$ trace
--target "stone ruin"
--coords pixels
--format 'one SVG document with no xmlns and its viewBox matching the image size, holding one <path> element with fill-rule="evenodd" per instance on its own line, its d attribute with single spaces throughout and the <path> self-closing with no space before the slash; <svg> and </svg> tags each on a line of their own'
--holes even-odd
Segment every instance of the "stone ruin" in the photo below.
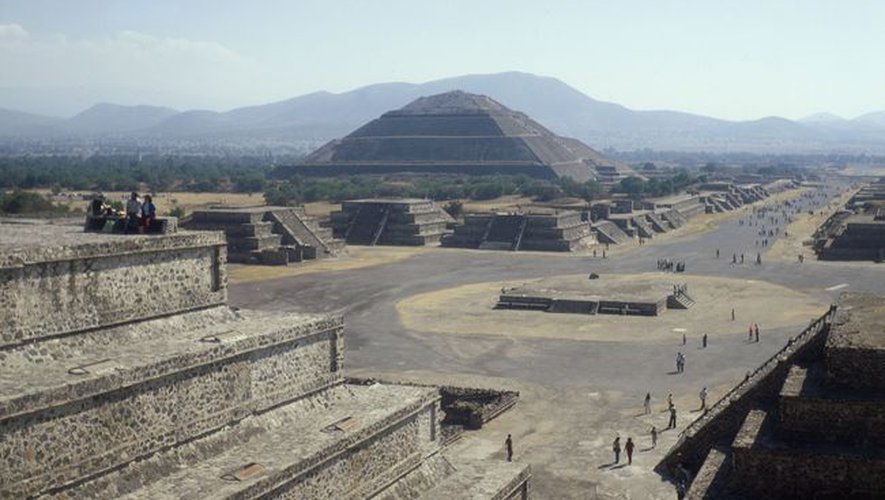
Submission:
<svg viewBox="0 0 885 500">
<path fill-rule="evenodd" d="M 446 232 L 448 224 L 452 223 L 453 219 L 432 201 L 417 199 L 366 199 L 341 202 L 341 210 L 331 213 L 331 222 L 334 235 L 350 244 L 375 246 L 381 245 L 420 246 L 437 244 Z"/>
<path fill-rule="evenodd" d="M 600 314 L 608 314 L 638 316 L 657 316 L 669 309 L 688 309 L 696 303 L 689 294 L 687 284 L 671 285 L 667 283 L 633 283 L 613 282 L 604 278 L 594 277 L 589 279 L 578 277 L 564 277 L 548 278 L 535 282 L 512 288 L 503 288 L 495 308 L 500 309 L 508 309 L 595 315 Z"/>
<path fill-rule="evenodd" d="M 506 250 L 511 251 L 524 250 L 568 252 L 581 248 L 594 241 L 588 222 L 583 221 L 579 212 L 571 211 L 558 211 L 550 214 L 518 213 L 467 214 L 463 224 L 455 226 L 454 233 L 443 237 L 442 246 L 491 250 Z"/>
<path fill-rule="evenodd" d="M 879 262 L 885 261 L 885 181 L 864 187 L 849 200 L 846 208 L 835 213 L 817 229 L 813 237 L 815 250 L 820 260 L 871 260 Z"/>
<path fill-rule="evenodd" d="M 881 498 L 885 491 L 885 461 L 881 453 L 885 437 L 885 308 L 882 295 L 848 294 L 828 312 L 791 340 L 785 347 L 689 426 L 659 466 L 658 471 L 685 486 L 688 499 L 710 498 Z"/>
<path fill-rule="evenodd" d="M 569 177 L 577 181 L 597 180 L 602 183 L 613 184 L 630 175 L 637 175 L 630 167 L 619 161 L 609 159 L 578 140 L 558 136 L 526 115 L 512 110 L 486 96 L 456 91 L 418 98 L 401 109 L 387 112 L 343 138 L 329 142 L 295 165 L 279 167 L 273 172 L 273 176 L 310 175 L 324 176 L 398 173 L 476 175 L 526 175 L 539 178 Z"/>
<path fill-rule="evenodd" d="M 529 470 L 525 465 L 494 460 L 477 461 L 451 454 L 445 447 L 440 388 L 409 385 L 348 383 L 343 376 L 343 322 L 341 316 L 247 311 L 227 307 L 226 244 L 222 233 L 181 231 L 166 235 L 118 235 L 85 233 L 78 227 L 0 225 L 0 469 L 0 497 L 103 498 L 527 498 Z M 484 407 L 495 408 L 508 403 L 486 396 Z"/>
<path fill-rule="evenodd" d="M 253 264 L 284 265 L 291 263 L 337 256 L 344 248 L 344 241 L 333 238 L 331 229 L 321 227 L 313 217 L 307 216 L 302 207 L 277 207 L 270 206 L 245 208 L 219 207 L 194 211 L 189 221 L 186 225 L 187 229 L 223 231 L 228 239 L 228 262 Z"/>
</svg>

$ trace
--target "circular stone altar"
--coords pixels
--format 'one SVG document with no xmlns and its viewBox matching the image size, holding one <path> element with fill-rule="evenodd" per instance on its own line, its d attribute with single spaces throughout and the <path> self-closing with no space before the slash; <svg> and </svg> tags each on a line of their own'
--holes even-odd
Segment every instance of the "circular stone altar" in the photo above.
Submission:
<svg viewBox="0 0 885 500">
<path fill-rule="evenodd" d="M 705 334 L 712 338 L 724 335 L 745 335 L 749 324 L 758 324 L 761 330 L 785 327 L 805 328 L 809 319 L 823 314 L 829 306 L 811 296 L 769 282 L 666 273 L 604 275 L 591 281 L 586 274 L 558 276 L 520 281 L 480 283 L 460 286 L 412 296 L 399 302 L 396 307 L 400 320 L 405 327 L 414 331 L 458 335 L 494 335 L 518 338 L 557 338 L 602 341 L 643 341 L 681 338 L 682 334 L 695 337 Z M 612 313 L 590 315 L 585 311 L 568 314 L 552 314 L 529 308 L 511 309 L 498 307 L 502 296 L 545 296 L 563 299 L 578 298 L 590 302 L 606 298 L 657 300 L 671 293 L 674 284 L 684 284 L 695 304 L 686 310 L 670 311 L 655 316 Z M 735 321 L 731 320 L 732 307 L 735 311 Z"/>
</svg>

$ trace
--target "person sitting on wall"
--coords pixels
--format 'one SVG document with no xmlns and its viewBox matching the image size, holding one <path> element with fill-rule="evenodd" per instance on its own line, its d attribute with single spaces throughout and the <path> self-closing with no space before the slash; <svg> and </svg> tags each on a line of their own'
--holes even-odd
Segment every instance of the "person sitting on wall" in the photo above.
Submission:
<svg viewBox="0 0 885 500">
<path fill-rule="evenodd" d="M 87 222 L 89 230 L 102 230 L 105 224 L 106 220 L 108 206 L 103 195 L 99 194 L 93 198 L 90 204 L 88 221 Z"/>
<path fill-rule="evenodd" d="M 128 234 L 137 233 L 139 230 L 139 217 L 141 213 L 142 205 L 138 198 L 138 192 L 132 192 L 130 198 L 126 204 L 126 212 L 127 220 L 125 232 Z"/>
<path fill-rule="evenodd" d="M 156 208 L 152 201 L 152 195 L 145 195 L 144 202 L 141 207 L 141 222 L 144 234 L 152 231 L 156 218 Z"/>
</svg>

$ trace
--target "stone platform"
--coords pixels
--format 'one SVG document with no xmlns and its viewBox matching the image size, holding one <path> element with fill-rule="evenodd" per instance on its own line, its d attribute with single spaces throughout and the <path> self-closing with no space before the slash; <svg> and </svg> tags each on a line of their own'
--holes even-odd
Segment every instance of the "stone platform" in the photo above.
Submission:
<svg viewBox="0 0 885 500">
<path fill-rule="evenodd" d="M 228 261 L 239 263 L 281 265 L 309 260 L 333 257 L 343 251 L 344 242 L 333 237 L 330 229 L 321 227 L 315 219 L 307 215 L 302 207 L 288 207 L 261 206 L 257 207 L 218 207 L 195 211 L 186 225 L 188 229 L 201 230 L 224 231 L 228 242 Z"/>
<path fill-rule="evenodd" d="M 0 384 L 0 498 L 54 497 L 123 498 L 366 498 L 393 489 L 406 476 L 443 451 L 441 391 L 436 387 L 383 384 L 355 385 L 344 382 L 343 320 L 340 316 L 257 312 L 231 309 L 226 304 L 225 247 L 221 232 L 181 232 L 172 235 L 132 236 L 85 233 L 71 226 L 0 226 Z M 475 493 L 480 498 L 526 498 L 529 468 L 516 464 L 486 467 L 460 467 L 455 466 L 407 488 L 406 498 L 419 498 L 436 488 Z"/>
<path fill-rule="evenodd" d="M 589 223 L 581 220 L 581 214 L 573 211 L 559 211 L 552 213 L 511 213 L 469 214 L 464 216 L 464 223 L 455 227 L 454 233 L 445 237 L 442 242 L 443 246 L 489 250 L 525 251 L 553 251 L 566 252 L 576 250 L 593 240 Z"/>
<path fill-rule="evenodd" d="M 452 220 L 449 215 L 430 200 L 412 199 L 365 199 L 342 202 L 340 211 L 331 213 L 331 223 L 336 237 L 347 241 L 348 244 L 365 245 L 387 245 L 420 246 L 437 244 L 446 232 L 447 226 Z"/>
<path fill-rule="evenodd" d="M 688 296 L 687 291 L 665 282 L 651 283 L 645 282 L 633 283 L 609 280 L 604 278 L 591 279 L 572 276 L 549 278 L 521 286 L 503 290 L 495 307 L 503 309 L 518 309 L 565 313 L 637 315 L 646 316 L 656 316 L 663 313 L 668 307 L 684 309 L 693 305 L 694 301 Z"/>
</svg>

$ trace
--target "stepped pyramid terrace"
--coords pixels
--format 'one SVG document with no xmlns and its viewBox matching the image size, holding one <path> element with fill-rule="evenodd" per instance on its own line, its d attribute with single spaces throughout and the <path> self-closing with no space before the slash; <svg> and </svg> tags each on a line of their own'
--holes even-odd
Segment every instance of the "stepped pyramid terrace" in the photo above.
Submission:
<svg viewBox="0 0 885 500">
<path fill-rule="evenodd" d="M 569 177 L 580 182 L 592 180 L 610 184 L 635 173 L 625 164 L 607 158 L 578 140 L 558 136 L 523 113 L 511 110 L 488 96 L 454 91 L 418 99 L 398 110 L 389 111 L 343 138 L 327 143 L 296 165 L 278 168 L 277 175 L 319 175 L 412 173 L 489 175 L 494 174 L 527 175 L 539 178 Z"/>
<path fill-rule="evenodd" d="M 881 498 L 885 487 L 885 458 L 883 454 L 885 410 L 885 304 L 881 295 L 845 294 L 837 305 L 792 339 L 787 346 L 754 372 L 685 430 L 680 439 L 659 466 L 661 472 L 686 485 L 688 498 L 698 499 L 707 498 Z"/>
<path fill-rule="evenodd" d="M 345 201 L 341 205 L 341 209 L 330 214 L 333 235 L 349 244 L 374 246 L 381 245 L 421 246 L 438 244 L 441 238 L 446 232 L 448 224 L 454 222 L 451 216 L 431 200 L 411 199 L 368 199 Z"/>
<path fill-rule="evenodd" d="M 219 207 L 195 211 L 186 225 L 187 229 L 224 231 L 228 246 L 228 262 L 284 265 L 293 262 L 334 257 L 344 250 L 344 241 L 333 238 L 331 229 L 321 227 L 315 219 L 307 215 L 302 207 L 283 207 L 264 206 L 243 208 Z"/>
<path fill-rule="evenodd" d="M 477 426 L 513 405 L 516 395 L 413 385 L 347 381 L 344 376 L 344 323 L 339 315 L 240 310 L 227 306 L 226 242 L 221 231 L 180 231 L 162 235 L 121 235 L 83 232 L 79 226 L 0 224 L 0 468 L 0 498 L 389 498 L 528 498 L 529 466 L 502 460 L 477 460 L 451 453 L 447 445 L 460 426 L 442 425 L 459 416 L 445 412 L 460 397 L 470 397 L 475 412 L 462 417 Z"/>
</svg>

